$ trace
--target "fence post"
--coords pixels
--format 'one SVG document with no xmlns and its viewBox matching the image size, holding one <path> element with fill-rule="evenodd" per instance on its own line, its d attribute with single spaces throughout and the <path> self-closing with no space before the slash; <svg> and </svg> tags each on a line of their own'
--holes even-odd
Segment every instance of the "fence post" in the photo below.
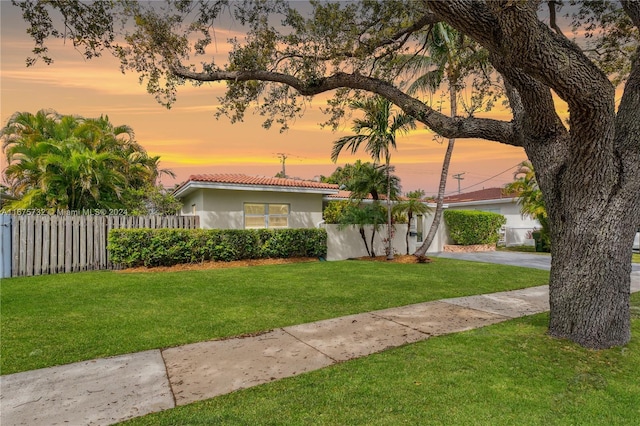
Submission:
<svg viewBox="0 0 640 426">
<path fill-rule="evenodd" d="M 11 216 L 6 214 L 0 214 L 0 278 L 10 278 L 12 273 L 11 267 L 12 255 L 12 246 L 11 241 L 12 237 L 11 226 Z"/>
</svg>

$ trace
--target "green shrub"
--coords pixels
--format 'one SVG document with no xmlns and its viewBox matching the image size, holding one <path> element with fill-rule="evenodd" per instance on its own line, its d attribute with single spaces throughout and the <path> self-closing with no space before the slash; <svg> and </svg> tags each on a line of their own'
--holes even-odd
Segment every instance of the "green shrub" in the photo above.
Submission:
<svg viewBox="0 0 640 426">
<path fill-rule="evenodd" d="M 222 261 L 263 258 L 316 257 L 325 257 L 327 249 L 327 235 L 324 229 L 235 230 L 139 229 L 115 229 L 110 231 L 108 246 L 110 261 L 128 267 L 143 266 L 169 266 L 182 263 L 195 263 L 209 260 Z"/>
<path fill-rule="evenodd" d="M 539 230 L 532 232 L 532 236 L 535 241 L 535 251 L 538 252 L 547 252 L 547 253 L 551 251 L 551 247 L 550 236 L 543 230 Z"/>
<path fill-rule="evenodd" d="M 328 224 L 337 224 L 341 223 L 343 216 L 353 203 L 347 200 L 342 200 L 338 201 L 332 201 L 328 202 L 323 212 L 323 217 L 324 221 Z"/>
<path fill-rule="evenodd" d="M 496 244 L 499 238 L 499 228 L 506 223 L 506 218 L 499 214 L 495 213 L 470 210 L 446 210 L 444 213 L 445 222 L 448 227 L 450 236 L 455 244 L 463 245 L 486 244 Z"/>
</svg>

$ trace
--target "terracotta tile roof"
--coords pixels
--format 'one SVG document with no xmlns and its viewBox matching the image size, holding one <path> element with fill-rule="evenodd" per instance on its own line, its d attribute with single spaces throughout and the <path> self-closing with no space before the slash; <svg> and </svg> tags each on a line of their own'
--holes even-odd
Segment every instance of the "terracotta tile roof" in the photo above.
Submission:
<svg viewBox="0 0 640 426">
<path fill-rule="evenodd" d="M 332 192 L 338 189 L 338 185 L 319 182 L 296 179 L 256 176 L 250 176 L 242 174 L 200 174 L 196 175 L 191 175 L 187 181 L 179 186 L 183 186 L 190 182 L 203 182 L 229 184 L 242 185 L 277 186 L 284 187 L 306 188 L 321 189 L 328 189 Z"/>
<path fill-rule="evenodd" d="M 350 198 L 352 192 L 345 190 L 341 190 L 337 193 L 334 193 L 326 195 L 327 200 L 328 199 L 345 200 Z M 420 201 L 427 203 L 431 203 L 435 201 L 431 198 L 426 198 Z M 386 194 L 379 194 L 379 200 L 382 201 L 386 200 Z M 409 199 L 405 196 L 398 197 L 398 201 L 405 201 Z M 371 200 L 374 198 L 369 193 L 365 199 L 366 200 Z"/>
<path fill-rule="evenodd" d="M 351 192 L 346 190 L 340 190 L 336 193 L 330 194 L 327 196 L 328 198 L 343 199 L 347 199 L 351 196 Z M 370 198 L 371 198 L 370 194 L 369 197 Z"/>
<path fill-rule="evenodd" d="M 449 196 L 444 198 L 444 203 L 458 203 L 462 202 L 483 201 L 487 200 L 510 199 L 516 196 L 513 194 L 503 194 L 503 188 L 488 188 L 480 190 L 461 194 Z"/>
</svg>

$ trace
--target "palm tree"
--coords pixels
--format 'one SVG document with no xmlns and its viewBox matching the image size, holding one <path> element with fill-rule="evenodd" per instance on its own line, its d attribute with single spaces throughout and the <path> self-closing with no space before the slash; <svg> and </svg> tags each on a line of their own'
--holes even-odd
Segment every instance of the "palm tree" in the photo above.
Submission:
<svg viewBox="0 0 640 426">
<path fill-rule="evenodd" d="M 45 155 L 52 150 L 52 145 L 47 142 L 39 141 L 34 143 L 22 144 L 14 144 L 10 146 L 5 150 L 7 158 L 9 164 L 5 170 L 5 176 L 11 191 L 11 195 L 17 198 L 22 198 L 32 187 L 37 187 L 41 176 L 43 167 L 42 163 Z"/>
<path fill-rule="evenodd" d="M 340 218 L 339 229 L 352 225 L 358 226 L 359 232 L 365 246 L 367 253 L 370 257 L 376 257 L 374 242 L 376 233 L 380 226 L 385 220 L 384 208 L 376 200 L 373 203 L 364 205 L 354 204 L 350 204 L 343 213 Z M 372 225 L 372 232 L 370 242 L 370 246 L 367 242 L 364 225 Z"/>
<path fill-rule="evenodd" d="M 525 161 L 520 164 L 518 168 L 514 173 L 514 181 L 504 187 L 504 192 L 508 194 L 516 194 L 518 198 L 518 203 L 521 207 L 521 214 L 528 216 L 539 221 L 542 227 L 541 232 L 543 240 L 547 243 L 550 242 L 549 225 L 545 204 L 542 193 L 538 185 L 533 166 L 529 161 Z"/>
<path fill-rule="evenodd" d="M 49 110 L 42 110 L 34 115 L 29 113 L 14 113 L 0 133 L 9 166 L 5 171 L 5 176 L 14 196 L 19 199 L 12 203 L 14 207 L 87 209 L 92 208 L 126 208 L 140 204 L 139 190 L 154 186 L 160 174 L 174 175 L 171 171 L 159 169 L 159 157 L 149 155 L 135 140 L 133 132 L 128 126 L 114 126 L 105 115 L 95 119 L 87 119 L 77 116 L 61 115 Z"/>
<path fill-rule="evenodd" d="M 3 149 L 15 144 L 28 145 L 51 138 L 54 132 L 53 129 L 59 116 L 55 111 L 42 109 L 34 115 L 28 112 L 17 112 L 12 115 L 8 121 L 6 126 L 0 130 L 0 136 L 3 142 Z"/>
<path fill-rule="evenodd" d="M 334 143 L 331 155 L 332 161 L 336 162 L 339 155 L 345 147 L 350 150 L 352 154 L 357 152 L 361 144 L 365 143 L 365 150 L 374 160 L 374 166 L 384 157 L 387 180 L 387 195 L 386 199 L 387 205 L 388 247 L 387 259 L 393 259 L 391 223 L 391 172 L 390 168 L 391 148 L 396 149 L 396 133 L 406 133 L 410 130 L 415 128 L 414 118 L 402 113 L 392 114 L 392 102 L 380 96 L 376 96 L 363 100 L 359 100 L 351 103 L 350 108 L 364 111 L 364 117 L 360 119 L 355 119 L 352 129 L 356 134 L 351 136 L 345 136 Z"/>
<path fill-rule="evenodd" d="M 389 199 L 396 199 L 400 191 L 400 179 L 395 175 L 387 172 L 393 172 L 393 165 L 388 169 L 383 166 L 377 166 L 368 162 L 366 163 L 357 162 L 353 170 L 351 177 L 346 186 L 347 189 L 351 191 L 351 199 L 356 200 L 362 200 L 366 198 L 370 195 L 374 201 L 380 200 L 380 194 L 388 194 Z"/>
<path fill-rule="evenodd" d="M 5 177 L 9 185 L 12 195 L 18 198 L 22 197 L 30 188 L 36 186 L 41 172 L 41 158 L 52 147 L 48 141 L 55 133 L 55 128 L 59 115 L 51 110 L 42 110 L 34 115 L 27 112 L 16 112 L 9 119 L 6 126 L 0 130 L 0 136 L 5 154 L 9 165 L 5 171 Z"/>
<path fill-rule="evenodd" d="M 408 225 L 405 239 L 406 241 L 406 254 L 409 255 L 409 239 L 411 222 L 414 214 L 425 214 L 431 211 L 431 208 L 425 204 L 423 200 L 425 195 L 424 191 L 420 189 L 406 193 L 406 200 L 402 201 L 394 206 L 393 210 L 394 214 L 402 214 L 407 216 L 407 221 Z"/>
<path fill-rule="evenodd" d="M 40 188 L 45 195 L 47 208 L 67 209 L 71 210 L 116 208 L 120 206 L 119 200 L 126 184 L 126 179 L 118 167 L 120 160 L 118 156 L 111 152 L 99 152 L 89 149 L 81 142 L 75 139 L 70 139 L 46 155 L 43 162 L 44 170 L 40 180 Z"/>
<path fill-rule="evenodd" d="M 424 42 L 427 47 L 428 56 L 413 56 L 408 59 L 408 71 L 421 75 L 409 86 L 408 93 L 427 92 L 434 93 L 446 79 L 448 83 L 450 117 L 457 117 L 458 92 L 463 85 L 465 78 L 479 68 L 483 69 L 488 62 L 485 51 L 473 47 L 470 43 L 469 39 L 445 23 L 440 22 L 434 25 Z M 433 241 L 442 218 L 443 202 L 450 163 L 455 143 L 455 138 L 449 138 L 442 168 L 434 218 L 429 231 L 423 243 L 415 252 L 415 256 L 423 256 Z M 481 79 L 486 82 L 486 76 L 483 72 Z"/>
</svg>

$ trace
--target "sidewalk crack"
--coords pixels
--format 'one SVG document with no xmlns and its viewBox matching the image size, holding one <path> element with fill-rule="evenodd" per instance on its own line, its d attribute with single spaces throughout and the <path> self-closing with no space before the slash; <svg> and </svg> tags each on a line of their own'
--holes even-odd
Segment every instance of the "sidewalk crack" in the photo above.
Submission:
<svg viewBox="0 0 640 426">
<path fill-rule="evenodd" d="M 429 337 L 433 337 L 433 334 L 424 331 L 419 329 L 397 321 L 393 319 L 377 314 L 373 312 L 369 312 L 369 314 L 378 318 L 381 319 L 394 323 L 408 329 L 416 331 Z"/>
<path fill-rule="evenodd" d="M 174 406 L 174 408 L 178 406 L 176 397 L 172 382 L 170 376 L 167 365 L 167 362 L 164 356 L 164 350 L 160 348 L 160 354 L 164 365 L 167 381 L 169 385 L 169 389 L 173 400 Z"/>
<path fill-rule="evenodd" d="M 302 340 L 296 336 L 289 332 L 283 328 L 281 328 L 282 331 L 292 337 L 296 340 L 311 348 L 320 353 L 328 358 L 334 362 L 332 363 L 339 363 L 340 361 L 332 357 L 331 356 L 310 344 Z"/>
</svg>

